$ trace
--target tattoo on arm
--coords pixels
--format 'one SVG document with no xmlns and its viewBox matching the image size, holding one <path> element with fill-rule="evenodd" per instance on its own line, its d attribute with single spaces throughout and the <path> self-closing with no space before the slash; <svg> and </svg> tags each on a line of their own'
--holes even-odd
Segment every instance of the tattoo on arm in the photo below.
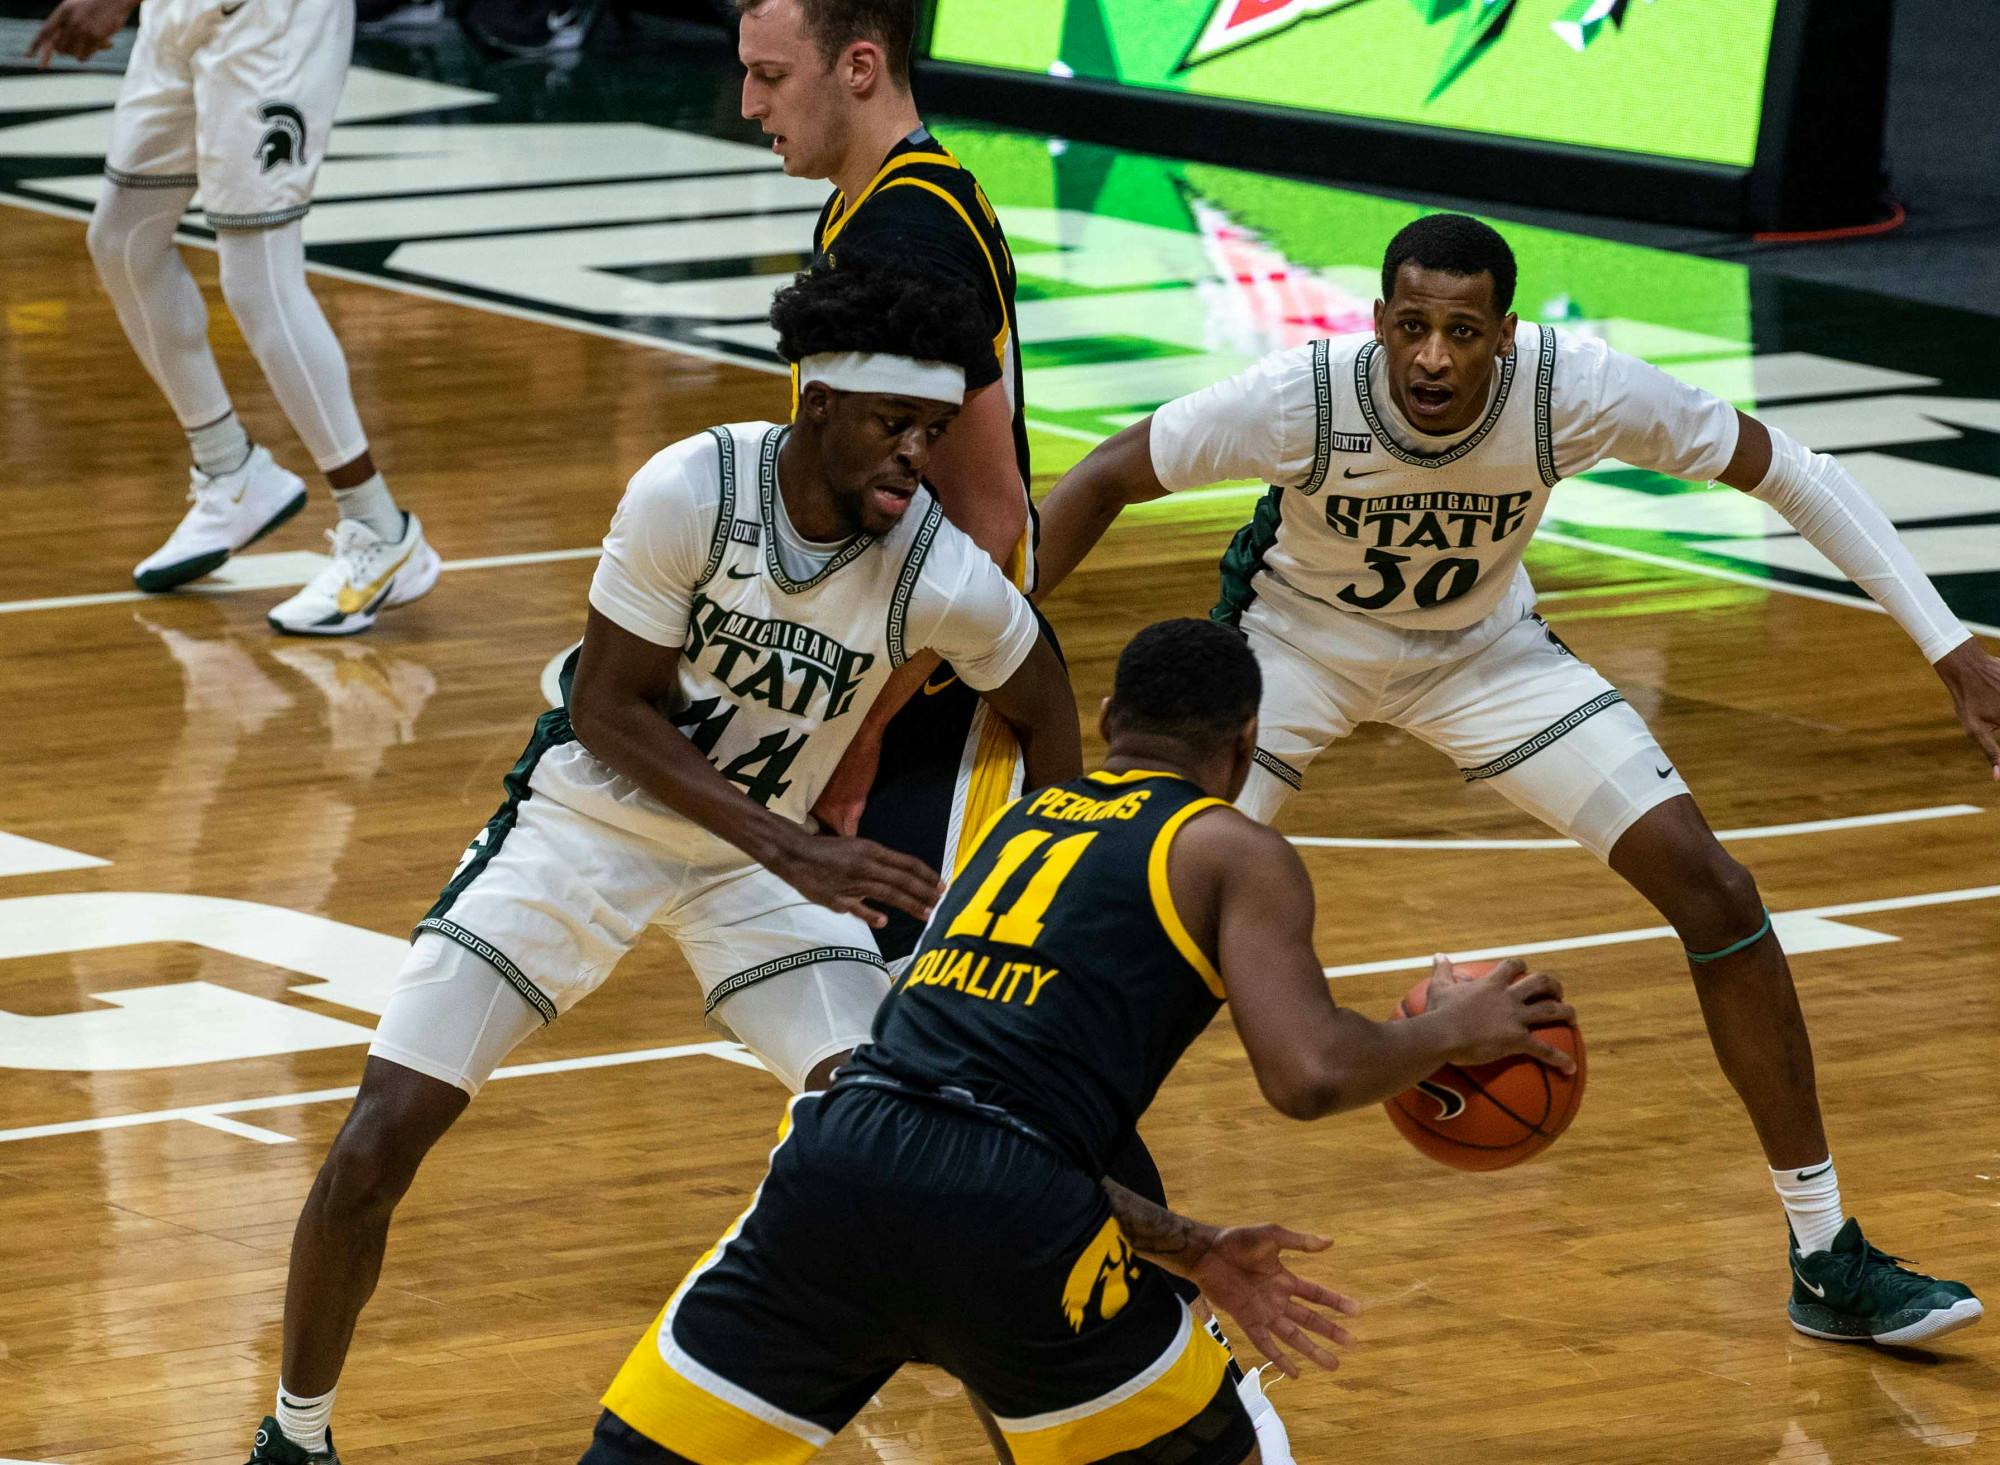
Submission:
<svg viewBox="0 0 2000 1465">
<path fill-rule="evenodd" d="M 1183 1275 L 1200 1263 L 1213 1242 L 1215 1228 L 1185 1217 L 1143 1197 L 1107 1177 L 1101 1183 L 1109 1199 L 1113 1213 L 1135 1248 L 1154 1262 Z"/>
</svg>

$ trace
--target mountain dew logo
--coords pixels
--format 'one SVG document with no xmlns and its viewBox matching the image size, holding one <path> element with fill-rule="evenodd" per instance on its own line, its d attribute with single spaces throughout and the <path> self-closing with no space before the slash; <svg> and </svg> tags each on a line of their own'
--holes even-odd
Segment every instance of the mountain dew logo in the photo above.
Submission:
<svg viewBox="0 0 2000 1465">
<path fill-rule="evenodd" d="M 1178 69 L 1184 70 L 1265 39 L 1307 20 L 1347 12 L 1367 4 L 1395 4 L 1398 0 L 1216 0 L 1208 18 Z M 1426 101 L 1435 100 L 1489 52 L 1514 17 L 1520 0 L 1401 0 L 1412 7 L 1425 26 L 1452 25 L 1451 37 Z M 1555 36 L 1580 53 L 1609 27 L 1622 28 L 1633 0 L 1574 0 L 1550 25 Z"/>
</svg>

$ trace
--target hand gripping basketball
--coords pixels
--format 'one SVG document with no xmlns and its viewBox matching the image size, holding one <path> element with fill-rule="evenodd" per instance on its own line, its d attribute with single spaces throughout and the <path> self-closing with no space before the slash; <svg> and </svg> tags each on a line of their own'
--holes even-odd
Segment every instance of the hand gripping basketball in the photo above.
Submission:
<svg viewBox="0 0 2000 1465">
<path fill-rule="evenodd" d="M 1561 982 L 1547 973 L 1530 973 L 1519 958 L 1454 968 L 1448 957 L 1437 955 L 1424 992 L 1427 1009 L 1450 1013 L 1463 1038 L 1450 1055 L 1454 1064 L 1480 1064 L 1522 1053 L 1572 1076 L 1578 1068 L 1573 1055 L 1538 1036 L 1538 1029 L 1575 1021 L 1574 1009 L 1562 1000 Z M 1425 1007 L 1407 1008 L 1411 1016 Z"/>
</svg>

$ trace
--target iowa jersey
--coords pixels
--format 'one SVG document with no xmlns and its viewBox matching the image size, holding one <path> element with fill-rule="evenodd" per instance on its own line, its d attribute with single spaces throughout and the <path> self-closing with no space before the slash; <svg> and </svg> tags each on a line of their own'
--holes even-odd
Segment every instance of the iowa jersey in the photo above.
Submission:
<svg viewBox="0 0 2000 1465">
<path fill-rule="evenodd" d="M 814 229 L 813 246 L 816 255 L 869 246 L 921 270 L 937 272 L 973 288 L 982 304 L 994 352 L 992 366 L 967 375 L 967 393 L 1003 381 L 1012 413 L 1016 460 L 1024 493 L 1031 479 L 1015 301 L 1016 277 L 1011 253 L 995 211 L 972 174 L 922 126 L 897 144 L 859 196 L 851 201 L 837 191 L 822 209 Z M 1032 589 L 1034 508 L 1029 503 L 1029 533 L 1004 567 L 1017 587 Z"/>
<path fill-rule="evenodd" d="M 851 1068 L 929 1090 L 958 1088 L 1043 1132 L 1096 1174 L 1120 1150 L 1180 1055 L 1217 1012 L 1224 998 L 1221 978 L 1175 912 L 1167 882 L 1167 855 L 1174 835 L 1190 817 L 1224 804 L 1177 775 L 1143 770 L 1117 774 L 1099 772 L 1021 798 L 1000 813 L 971 852 L 933 916 L 913 963 L 877 1015 L 871 1042 L 857 1052 Z"/>
</svg>

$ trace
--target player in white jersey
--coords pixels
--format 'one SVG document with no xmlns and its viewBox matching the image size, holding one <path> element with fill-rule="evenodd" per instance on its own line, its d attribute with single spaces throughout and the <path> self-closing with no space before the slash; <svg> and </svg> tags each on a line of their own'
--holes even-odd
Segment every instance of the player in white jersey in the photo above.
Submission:
<svg viewBox="0 0 2000 1465">
<path fill-rule="evenodd" d="M 887 906 L 926 916 L 940 889 L 937 871 L 866 840 L 815 832 L 808 814 L 876 693 L 895 667 L 927 647 L 945 655 L 1018 734 L 1031 788 L 1078 775 L 1081 746 L 1072 691 L 1027 602 L 976 544 L 946 520 L 920 475 L 963 396 L 965 369 L 991 350 L 970 291 L 895 270 L 846 267 L 805 274 L 773 303 L 781 351 L 800 366 L 801 408 L 793 424 L 733 423 L 673 444 L 635 474 L 614 519 L 590 592 L 590 614 L 562 707 L 545 714 L 506 783 L 507 796 L 423 920 L 372 1043 L 358 1096 L 307 1200 L 294 1237 L 277 1413 L 265 1420 L 252 1461 L 300 1465 L 333 1458 L 326 1418 L 357 1315 L 375 1285 L 393 1209 L 426 1154 L 512 1048 L 597 988 L 650 925 L 667 929 L 698 978 L 709 1023 L 747 1046 L 793 1092 L 820 1087 L 867 1032 L 890 983 L 871 934 Z"/>
<path fill-rule="evenodd" d="M 97 271 L 136 353 L 180 422 L 192 451 L 188 511 L 163 546 L 134 568 L 139 589 L 161 593 L 200 578 L 298 513 L 307 501 L 304 483 L 246 435 L 209 347 L 204 299 L 173 241 L 184 212 L 197 194 L 216 241 L 223 295 L 281 407 L 331 489 L 338 513 L 332 560 L 308 585 L 267 613 L 274 630 L 301 635 L 340 636 L 365 631 L 380 611 L 427 594 L 442 568 L 416 517 L 400 509 L 377 470 L 354 403 L 345 356 L 307 284 L 302 226 L 347 73 L 355 15 L 353 0 L 147 0 L 115 110 L 104 187 L 86 237 Z M 29 55 L 89 57 L 106 46 L 129 17 L 137 0 L 62 0 L 30 45 Z"/>
<path fill-rule="evenodd" d="M 1895 536 L 1893 527 L 1839 465 L 1714 397 L 1589 338 L 1515 321 L 1513 256 L 1497 232 L 1463 215 L 1431 215 L 1404 229 L 1388 247 L 1374 333 L 1275 352 L 1237 377 L 1169 403 L 1098 447 L 1044 501 L 1040 582 L 1045 594 L 1073 568 L 1125 504 L 1216 481 L 1255 477 L 1274 485 L 1224 557 L 1218 619 L 1241 626 L 1264 671 L 1256 770 L 1238 803 L 1268 823 L 1328 745 L 1370 720 L 1403 728 L 1450 757 L 1466 779 L 1483 783 L 1601 857 L 1665 915 L 1685 944 L 1715 1054 L 1751 1116 L 1792 1229 L 1792 1323 L 1813 1336 L 1912 1343 L 1976 1321 L 1982 1306 L 1966 1287 L 1905 1270 L 1866 1243 L 1841 1202 L 1814 1087 L 1811 1047 L 1786 960 L 1750 874 L 1716 842 L 1675 766 L 1621 695 L 1541 624 L 1521 559 L 1556 482 L 1609 458 L 1685 479 L 1717 479 L 1765 501 L 1894 616 L 1940 673 L 1966 727 L 2000 777 L 2000 669 L 1951 613 Z"/>
</svg>

